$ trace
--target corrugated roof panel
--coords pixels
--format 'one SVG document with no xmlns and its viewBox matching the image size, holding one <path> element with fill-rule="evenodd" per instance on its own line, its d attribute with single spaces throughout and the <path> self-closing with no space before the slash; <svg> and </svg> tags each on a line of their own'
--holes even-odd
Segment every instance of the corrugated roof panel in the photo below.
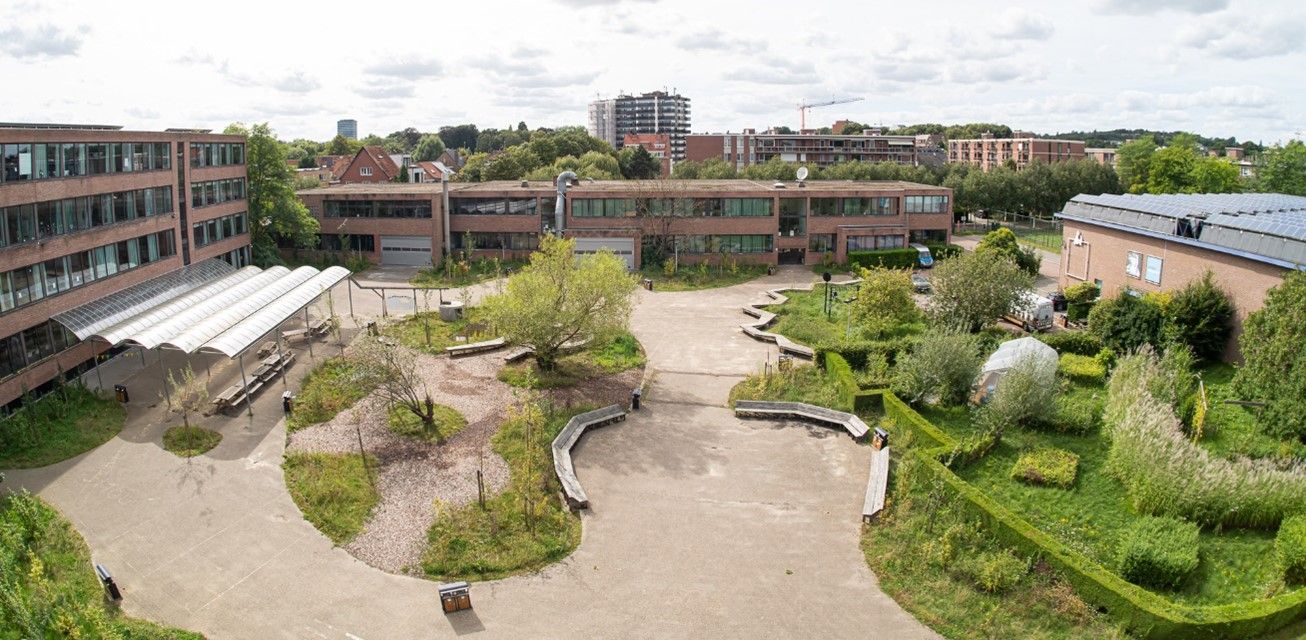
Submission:
<svg viewBox="0 0 1306 640">
<path fill-rule="evenodd" d="M 276 266 L 267 269 L 208 298 L 156 324 L 124 339 L 129 343 L 148 348 L 153 348 L 165 343 L 188 330 L 241 302 L 259 291 L 291 273 L 286 267 Z"/>
<path fill-rule="evenodd" d="M 74 309 L 55 315 L 51 319 L 58 322 L 82 340 L 88 339 L 100 331 L 112 327 L 148 310 L 168 302 L 207 283 L 230 274 L 236 270 L 234 266 L 217 259 L 211 259 L 190 265 L 123 289 L 100 299 L 82 305 Z"/>
<path fill-rule="evenodd" d="M 321 295 L 349 276 L 350 270 L 334 265 L 280 296 L 273 302 L 230 327 L 200 347 L 201 351 L 222 353 L 230 357 L 237 356 Z"/>
<path fill-rule="evenodd" d="M 152 327 L 173 317 L 191 307 L 215 296 L 259 274 L 263 270 L 253 266 L 247 266 L 231 274 L 197 288 L 164 304 L 149 309 L 107 329 L 97 332 L 97 336 L 112 345 L 116 345 Z"/>
<path fill-rule="evenodd" d="M 304 266 L 297 269 L 209 316 L 177 335 L 160 344 L 189 353 L 194 353 L 207 342 L 318 274 L 315 268 Z"/>
</svg>

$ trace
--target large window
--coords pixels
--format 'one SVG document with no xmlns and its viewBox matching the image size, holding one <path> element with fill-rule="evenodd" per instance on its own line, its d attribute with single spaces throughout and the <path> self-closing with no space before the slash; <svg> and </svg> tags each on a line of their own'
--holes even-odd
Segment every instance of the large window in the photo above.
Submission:
<svg viewBox="0 0 1306 640">
<path fill-rule="evenodd" d="M 896 215 L 896 197 L 866 197 L 864 198 L 841 198 L 841 211 L 843 216 L 889 216 Z"/>
<path fill-rule="evenodd" d="M 806 198 L 781 198 L 779 209 L 779 230 L 782 236 L 801 236 L 805 234 L 806 212 Z"/>
<path fill-rule="evenodd" d="M 92 281 L 175 255 L 175 236 L 171 229 L 43 261 L 39 263 L 0 273 L 0 312 L 6 312 L 58 293 L 88 284 Z"/>
<path fill-rule="evenodd" d="M 751 234 L 747 235 L 692 235 L 686 236 L 679 242 L 679 252 L 692 254 L 713 253 L 764 253 L 772 251 L 773 239 L 770 234 Z"/>
<path fill-rule="evenodd" d="M 78 343 L 77 337 L 55 321 L 47 321 L 0 339 L 0 378 L 7 377 L 60 352 Z"/>
<path fill-rule="evenodd" d="M 916 213 L 945 213 L 948 209 L 948 196 L 904 196 L 904 211 L 909 214 Z"/>
<path fill-rule="evenodd" d="M 193 224 L 192 227 L 195 247 L 200 247 L 208 245 L 230 237 L 243 234 L 248 231 L 247 212 L 242 212 Z"/>
<path fill-rule="evenodd" d="M 58 200 L 0 208 L 0 247 L 24 243 L 146 217 L 167 214 L 173 211 L 172 190 L 169 186 Z"/>
<path fill-rule="evenodd" d="M 772 215 L 772 198 L 725 198 L 723 204 L 723 211 L 722 215 L 730 217 L 739 216 L 747 216 L 768 217 Z"/>
<path fill-rule="evenodd" d="M 224 180 L 200 182 L 191 182 L 192 206 L 196 208 L 218 204 L 225 202 L 245 199 L 246 183 L 245 178 L 234 178 Z"/>
<path fill-rule="evenodd" d="M 878 250 L 903 248 L 907 245 L 902 235 L 874 235 L 872 236 L 849 236 L 847 239 L 847 251 L 857 251 Z"/>
<path fill-rule="evenodd" d="M 809 250 L 818 253 L 833 253 L 836 249 L 836 234 L 813 234 L 809 236 Z"/>
<path fill-rule="evenodd" d="M 375 236 L 370 234 L 345 234 L 343 245 L 340 234 L 319 234 L 318 248 L 327 251 L 341 251 L 342 247 L 350 251 L 369 252 L 375 252 Z"/>
<path fill-rule="evenodd" d="M 433 215 L 430 200 L 331 200 L 325 202 L 325 217 L 342 218 L 429 218 Z"/>
<path fill-rule="evenodd" d="M 471 232 L 452 234 L 453 250 L 466 250 L 469 239 L 474 250 L 534 250 L 538 248 L 538 233 L 528 233 Z"/>
<path fill-rule="evenodd" d="M 170 143 L 133 143 L 129 142 L 109 143 L 0 143 L 0 182 L 9 182 L 166 169 L 170 168 Z"/>
<path fill-rule="evenodd" d="M 190 166 L 195 167 L 241 165 L 245 163 L 245 145 L 241 143 L 190 143 Z"/>
<path fill-rule="evenodd" d="M 588 198 L 590 199 L 574 199 L 571 204 L 573 217 L 621 217 L 636 212 L 636 201 L 632 199 L 622 199 L 618 198 L 598 199 Z"/>
</svg>

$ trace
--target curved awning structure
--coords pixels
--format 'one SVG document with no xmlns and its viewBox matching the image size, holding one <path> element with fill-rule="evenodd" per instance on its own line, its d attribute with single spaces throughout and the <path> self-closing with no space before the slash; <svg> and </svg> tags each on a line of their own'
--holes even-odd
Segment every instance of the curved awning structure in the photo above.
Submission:
<svg viewBox="0 0 1306 640">
<path fill-rule="evenodd" d="M 229 328 L 200 347 L 201 351 L 222 353 L 230 357 L 236 357 L 265 335 L 349 276 L 350 271 L 342 267 L 334 266 L 323 271 L 280 297 L 275 301 Z"/>
<path fill-rule="evenodd" d="M 128 342 L 146 348 L 155 348 L 213 317 L 291 273 L 288 268 L 277 266 L 262 271 L 253 277 L 177 314 L 154 326 L 129 338 Z"/>
<path fill-rule="evenodd" d="M 258 267 L 247 266 L 231 274 L 197 288 L 171 301 L 134 316 L 125 321 L 99 332 L 98 336 L 112 345 L 120 343 L 174 317 L 197 304 L 209 300 L 227 290 L 258 275 L 260 271 Z"/>
<path fill-rule="evenodd" d="M 217 259 L 210 259 L 196 264 L 190 265 L 124 289 L 106 297 L 55 315 L 51 319 L 61 324 L 81 340 L 85 340 L 108 328 L 124 323 L 132 318 L 177 298 L 195 289 L 237 271 L 232 265 Z"/>
<path fill-rule="evenodd" d="M 200 322 L 159 345 L 183 351 L 189 354 L 197 351 L 207 342 L 310 279 L 318 273 L 315 268 L 304 266 L 297 269 L 227 307 L 209 316 Z"/>
</svg>

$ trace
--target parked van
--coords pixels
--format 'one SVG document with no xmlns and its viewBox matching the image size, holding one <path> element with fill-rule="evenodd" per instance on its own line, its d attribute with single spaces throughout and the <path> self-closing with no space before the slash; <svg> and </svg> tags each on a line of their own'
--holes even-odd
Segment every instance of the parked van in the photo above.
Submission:
<svg viewBox="0 0 1306 640">
<path fill-rule="evenodd" d="M 933 266 L 934 261 L 930 252 L 929 248 L 921 244 L 913 243 L 910 246 L 918 251 L 918 263 L 921 268 L 929 268 Z"/>
<path fill-rule="evenodd" d="M 1021 326 L 1025 330 L 1031 332 L 1049 330 L 1053 324 L 1053 302 L 1047 298 L 1032 292 L 1028 292 L 1009 309 L 1006 319 Z"/>
</svg>

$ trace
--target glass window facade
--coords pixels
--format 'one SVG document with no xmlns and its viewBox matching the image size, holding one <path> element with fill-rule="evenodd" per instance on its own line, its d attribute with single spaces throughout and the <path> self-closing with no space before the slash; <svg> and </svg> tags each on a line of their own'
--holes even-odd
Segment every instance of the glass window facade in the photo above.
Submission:
<svg viewBox="0 0 1306 640">
<path fill-rule="evenodd" d="M 750 234 L 746 235 L 691 235 L 682 237 L 679 243 L 679 252 L 692 254 L 717 253 L 766 253 L 772 251 L 773 239 L 770 234 Z"/>
<path fill-rule="evenodd" d="M 20 244 L 152 216 L 173 213 L 172 189 L 168 186 L 57 200 L 0 208 L 0 247 Z"/>
<path fill-rule="evenodd" d="M 248 229 L 248 217 L 246 211 L 218 218 L 195 223 L 192 226 L 194 245 L 200 247 L 215 243 L 221 240 L 246 233 Z"/>
<path fill-rule="evenodd" d="M 904 211 L 909 214 L 914 213 L 944 213 L 948 211 L 948 196 L 904 196 Z"/>
<path fill-rule="evenodd" d="M 52 321 L 45 321 L 40 324 L 0 339 L 0 378 L 7 377 L 77 344 L 79 340 L 59 323 Z"/>
<path fill-rule="evenodd" d="M 809 250 L 813 252 L 824 253 L 833 253 L 836 249 L 836 234 L 813 234 L 809 236 Z"/>
<path fill-rule="evenodd" d="M 234 178 L 232 179 L 191 183 L 191 205 L 196 208 L 218 204 L 231 201 L 241 200 L 246 197 L 246 178 Z"/>
<path fill-rule="evenodd" d="M 0 182 L 13 182 L 117 173 L 165 170 L 171 167 L 171 144 L 166 142 L 146 143 L 123 142 L 115 143 L 0 143 Z"/>
<path fill-rule="evenodd" d="M 875 235 L 873 236 L 849 236 L 847 239 L 847 251 L 861 251 L 903 248 L 907 245 L 902 235 Z"/>
<path fill-rule="evenodd" d="M 190 167 L 196 167 L 225 166 L 245 164 L 245 145 L 241 143 L 190 143 Z"/>
<path fill-rule="evenodd" d="M 450 198 L 450 213 L 462 215 L 536 215 L 540 213 L 539 202 L 537 198 L 476 198 L 463 197 L 461 198 Z"/>
<path fill-rule="evenodd" d="M 426 200 L 330 200 L 324 203 L 325 216 L 335 218 L 432 218 L 432 213 L 431 201 Z"/>
<path fill-rule="evenodd" d="M 474 250 L 533 250 L 538 249 L 539 237 L 537 233 L 485 232 L 463 233 L 453 234 L 451 238 L 454 250 L 466 250 L 469 239 Z"/>
<path fill-rule="evenodd" d="M 779 203 L 779 230 L 782 236 L 800 236 L 805 235 L 806 229 L 807 205 L 806 198 L 780 198 Z"/>
<path fill-rule="evenodd" d="M 727 217 L 746 216 L 768 217 L 772 215 L 772 199 L 768 198 L 723 198 L 723 216 Z"/>
<path fill-rule="evenodd" d="M 339 251 L 343 248 L 351 251 L 370 252 L 375 252 L 375 236 L 368 234 L 344 234 L 343 242 L 340 234 L 319 234 L 318 250 Z"/>
<path fill-rule="evenodd" d="M 637 207 L 635 199 L 608 198 L 606 199 L 586 198 L 571 200 L 571 212 L 573 217 L 621 217 L 635 214 Z"/>
<path fill-rule="evenodd" d="M 33 303 L 48 296 L 79 287 L 108 276 L 175 255 L 175 236 L 171 229 L 47 260 L 0 274 L 0 313 Z"/>
</svg>

